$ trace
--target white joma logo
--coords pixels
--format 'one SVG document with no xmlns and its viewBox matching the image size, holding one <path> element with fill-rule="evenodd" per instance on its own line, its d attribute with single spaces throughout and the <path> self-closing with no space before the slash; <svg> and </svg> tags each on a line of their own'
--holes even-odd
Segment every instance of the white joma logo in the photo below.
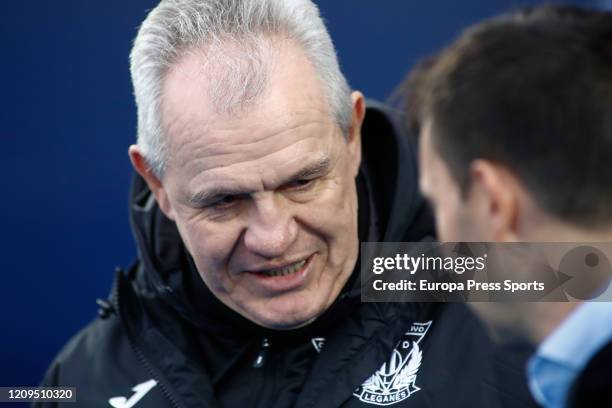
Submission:
<svg viewBox="0 0 612 408">
<path fill-rule="evenodd" d="M 112 407 L 117 408 L 131 408 L 147 394 L 151 389 L 157 385 L 157 381 L 152 379 L 145 382 L 139 384 L 133 387 L 134 394 L 128 399 L 122 396 L 110 398 L 109 403 Z"/>
</svg>

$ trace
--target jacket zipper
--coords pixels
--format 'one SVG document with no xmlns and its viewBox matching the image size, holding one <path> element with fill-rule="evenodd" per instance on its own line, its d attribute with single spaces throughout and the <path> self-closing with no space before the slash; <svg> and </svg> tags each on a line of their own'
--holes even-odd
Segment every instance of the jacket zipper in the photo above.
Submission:
<svg viewBox="0 0 612 408">
<path fill-rule="evenodd" d="M 116 282 L 113 293 L 114 294 L 115 306 L 119 318 L 125 331 L 132 349 L 150 376 L 156 381 L 165 397 L 166 397 L 174 408 L 180 408 L 180 406 L 170 390 L 161 382 L 156 374 L 156 370 L 151 366 L 143 352 L 132 338 L 128 329 L 125 321 L 123 318 L 120 307 L 120 290 L 119 286 L 122 278 L 123 270 L 120 268 L 116 268 Z"/>
<path fill-rule="evenodd" d="M 269 338 L 263 338 L 261 344 L 259 352 L 253 364 L 254 369 L 255 368 L 260 368 L 264 366 L 267 360 L 271 344 L 268 339 Z"/>
</svg>

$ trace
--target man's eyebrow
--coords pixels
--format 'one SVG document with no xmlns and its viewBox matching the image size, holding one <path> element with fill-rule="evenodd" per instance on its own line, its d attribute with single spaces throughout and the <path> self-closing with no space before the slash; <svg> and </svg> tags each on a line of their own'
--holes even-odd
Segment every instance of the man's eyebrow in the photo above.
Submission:
<svg viewBox="0 0 612 408">
<path fill-rule="evenodd" d="M 295 181 L 296 180 L 314 178 L 325 174 L 330 170 L 331 162 L 329 158 L 325 156 L 319 158 L 314 162 L 301 169 L 288 178 L 287 182 Z"/>
<path fill-rule="evenodd" d="M 190 195 L 187 199 L 189 205 L 194 206 L 200 206 L 208 203 L 214 200 L 214 199 L 226 196 L 233 196 L 247 194 L 243 191 L 237 190 L 229 188 L 217 187 L 212 188 L 198 191 Z"/>
</svg>

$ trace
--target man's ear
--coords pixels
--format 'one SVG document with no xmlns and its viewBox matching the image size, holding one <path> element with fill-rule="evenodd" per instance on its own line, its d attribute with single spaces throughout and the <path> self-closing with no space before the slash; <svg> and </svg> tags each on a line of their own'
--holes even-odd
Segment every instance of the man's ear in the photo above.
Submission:
<svg viewBox="0 0 612 408">
<path fill-rule="evenodd" d="M 348 144 L 352 167 L 353 175 L 355 177 L 357 176 L 361 162 L 361 130 L 366 111 L 365 100 L 363 94 L 357 90 L 351 93 L 352 105 L 352 119 L 348 134 Z"/>
<path fill-rule="evenodd" d="M 471 181 L 471 186 L 468 200 L 475 199 L 480 201 L 475 207 L 480 214 L 471 214 L 482 218 L 488 229 L 487 234 L 492 240 L 499 242 L 516 242 L 519 238 L 518 234 L 519 220 L 521 215 L 520 194 L 520 184 L 512 172 L 504 166 L 482 159 L 477 159 L 470 165 Z"/>
<path fill-rule="evenodd" d="M 174 220 L 174 213 L 165 188 L 145 159 L 140 149 L 137 145 L 131 145 L 129 148 L 129 157 L 134 168 L 145 181 L 152 192 L 162 212 L 170 219 Z"/>
</svg>

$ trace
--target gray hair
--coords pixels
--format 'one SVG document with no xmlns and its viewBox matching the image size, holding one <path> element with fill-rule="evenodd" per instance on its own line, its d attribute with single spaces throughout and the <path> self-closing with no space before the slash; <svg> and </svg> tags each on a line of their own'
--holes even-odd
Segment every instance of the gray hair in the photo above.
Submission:
<svg viewBox="0 0 612 408">
<path fill-rule="evenodd" d="M 276 38 L 290 40 L 300 46 L 311 63 L 323 84 L 330 110 L 346 136 L 351 123 L 352 109 L 349 85 L 340 70 L 333 44 L 319 13 L 317 6 L 309 0 L 163 0 L 149 14 L 140 27 L 130 55 L 130 68 L 138 114 L 138 144 L 153 172 L 160 178 L 167 168 L 168 154 L 161 117 L 161 100 L 164 75 L 185 53 L 206 50 L 206 65 L 215 64 L 214 71 L 223 75 L 211 82 L 210 96 L 212 107 L 226 110 L 252 102 L 265 88 L 269 71 L 264 53 L 269 52 L 269 40 Z"/>
</svg>

